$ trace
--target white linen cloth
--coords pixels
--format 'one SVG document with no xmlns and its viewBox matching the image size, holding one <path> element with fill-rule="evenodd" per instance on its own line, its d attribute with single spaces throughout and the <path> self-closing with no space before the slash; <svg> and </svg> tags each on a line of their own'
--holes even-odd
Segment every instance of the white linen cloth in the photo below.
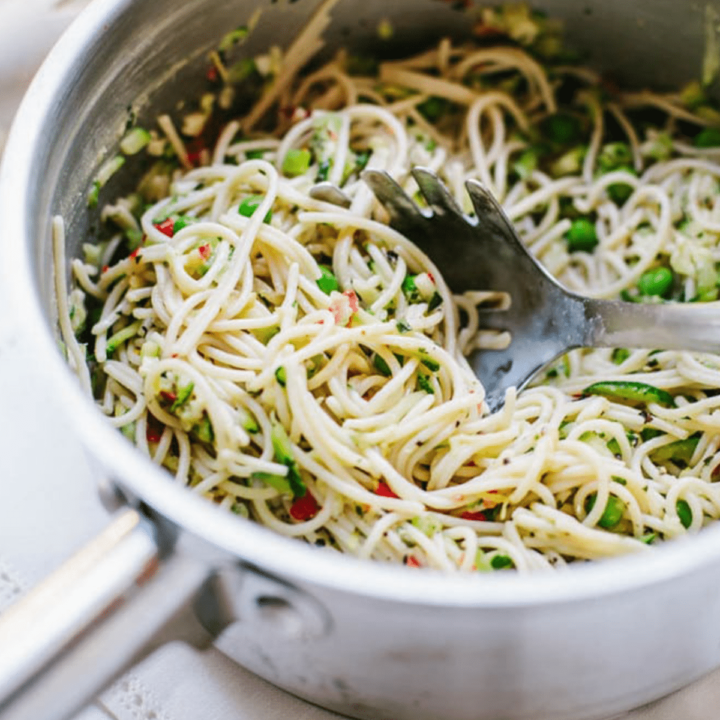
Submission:
<svg viewBox="0 0 720 720">
<path fill-rule="evenodd" d="M 17 316 L 8 306 L 0 289 L 0 541 L 0 612 L 96 534 L 107 523 L 107 514 L 98 499 L 93 474 L 79 439 L 75 437 L 65 409 L 60 405 L 47 378 L 38 372 L 42 365 L 31 355 Z M 240 668 L 215 649 L 202 654 L 179 643 L 166 646 L 124 676 L 78 716 L 77 720 L 214 720 L 331 720 L 339 717 L 288 695 Z M 52 43 L 87 0 L 0 0 L 0 145 L 24 89 Z M 720 715 L 720 670 L 680 692 L 626 716 L 623 720 L 711 720 Z"/>
</svg>

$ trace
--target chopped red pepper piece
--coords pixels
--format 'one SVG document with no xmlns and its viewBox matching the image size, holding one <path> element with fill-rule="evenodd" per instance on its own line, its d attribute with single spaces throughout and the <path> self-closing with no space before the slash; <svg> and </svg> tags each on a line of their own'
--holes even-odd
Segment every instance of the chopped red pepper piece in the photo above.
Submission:
<svg viewBox="0 0 720 720">
<path fill-rule="evenodd" d="M 405 565 L 408 567 L 418 568 L 421 567 L 421 563 L 412 555 L 409 555 L 404 558 Z"/>
<path fill-rule="evenodd" d="M 380 481 L 375 492 L 379 496 L 394 498 L 398 498 L 399 497 L 384 481 Z"/>
<path fill-rule="evenodd" d="M 206 149 L 206 145 L 204 141 L 201 137 L 196 137 L 187 147 L 187 159 L 192 165 L 196 167 L 200 165 L 202 152 Z"/>
<path fill-rule="evenodd" d="M 426 273 L 433 284 L 436 284 L 435 278 L 431 272 Z"/>
<path fill-rule="evenodd" d="M 461 514 L 461 518 L 463 519 L 475 521 L 487 521 L 486 515 L 482 512 L 476 512 L 466 511 Z"/>
<path fill-rule="evenodd" d="M 138 259 L 138 255 L 139 253 L 140 247 L 138 247 L 130 253 L 129 258 L 134 259 Z"/>
<path fill-rule="evenodd" d="M 303 497 L 295 499 L 290 508 L 289 512 L 292 518 L 300 522 L 312 519 L 318 513 L 319 509 L 317 502 L 310 492 L 307 491 Z"/>
<path fill-rule="evenodd" d="M 146 429 L 146 437 L 147 441 L 156 443 L 160 441 L 163 433 L 164 427 L 154 416 L 148 415 Z"/>
<path fill-rule="evenodd" d="M 174 228 L 175 222 L 172 218 L 168 218 L 159 223 L 155 223 L 154 225 L 157 229 L 168 237 L 172 238 L 174 234 Z"/>
<path fill-rule="evenodd" d="M 173 392 L 161 390 L 160 393 L 161 397 L 168 402 L 172 403 L 176 401 L 177 399 L 177 395 Z"/>
<path fill-rule="evenodd" d="M 218 72 L 217 68 L 213 65 L 208 69 L 206 76 L 209 81 L 214 82 L 218 80 Z"/>
<path fill-rule="evenodd" d="M 202 245 L 198 248 L 198 252 L 203 259 L 206 260 L 210 257 L 211 253 L 211 249 L 210 245 L 206 243 L 206 244 Z"/>
</svg>

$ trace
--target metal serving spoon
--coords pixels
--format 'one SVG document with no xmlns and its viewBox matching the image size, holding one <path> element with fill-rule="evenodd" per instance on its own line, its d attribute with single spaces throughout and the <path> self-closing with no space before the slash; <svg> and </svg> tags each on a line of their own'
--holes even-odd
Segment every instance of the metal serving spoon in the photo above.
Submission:
<svg viewBox="0 0 720 720">
<path fill-rule="evenodd" d="M 473 179 L 465 183 L 477 217 L 466 217 L 437 176 L 422 167 L 411 171 L 431 210 L 422 210 L 386 172 L 366 169 L 362 177 L 389 213 L 392 226 L 419 246 L 435 263 L 454 293 L 472 290 L 502 291 L 511 295 L 508 309 L 480 309 L 480 327 L 508 331 L 512 337 L 506 350 L 477 350 L 468 359 L 486 389 L 488 405 L 492 411 L 502 406 L 507 388 L 523 388 L 539 370 L 568 350 L 579 347 L 623 347 L 720 352 L 720 303 L 690 304 L 678 303 L 646 304 L 601 300 L 581 296 L 565 289 L 541 266 L 525 247 L 498 203 L 484 186 Z"/>
</svg>

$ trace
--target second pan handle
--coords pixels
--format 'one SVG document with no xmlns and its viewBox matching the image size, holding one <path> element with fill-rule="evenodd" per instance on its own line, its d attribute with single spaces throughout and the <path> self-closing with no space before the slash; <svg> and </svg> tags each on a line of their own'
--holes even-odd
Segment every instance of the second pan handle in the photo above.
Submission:
<svg viewBox="0 0 720 720">
<path fill-rule="evenodd" d="M 154 525 L 135 510 L 125 509 L 118 514 L 104 532 L 0 617 L 0 720 L 57 720 L 70 717 L 123 671 L 159 645 L 174 639 L 186 640 L 199 647 L 207 646 L 213 638 L 197 620 L 195 609 L 209 583 L 210 569 L 200 561 L 171 553 L 161 558 Z"/>
</svg>

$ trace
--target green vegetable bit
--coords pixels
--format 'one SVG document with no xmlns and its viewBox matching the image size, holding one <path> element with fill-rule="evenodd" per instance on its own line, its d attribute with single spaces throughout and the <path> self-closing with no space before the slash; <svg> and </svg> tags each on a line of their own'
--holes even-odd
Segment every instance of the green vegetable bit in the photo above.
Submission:
<svg viewBox="0 0 720 720">
<path fill-rule="evenodd" d="M 576 252 L 580 251 L 587 252 L 592 252 L 599 242 L 596 231 L 595 224 L 588 217 L 581 217 L 572 221 L 572 225 L 565 235 L 569 252 Z"/>
<path fill-rule="evenodd" d="M 376 369 L 383 375 L 387 377 L 392 375 L 391 369 L 385 360 L 380 355 L 376 354 L 373 357 L 373 364 Z"/>
<path fill-rule="evenodd" d="M 511 568 L 514 564 L 512 560 L 509 556 L 502 554 L 498 554 L 493 556 L 490 562 L 493 569 L 498 570 Z"/>
<path fill-rule="evenodd" d="M 417 109 L 424 118 L 430 122 L 433 123 L 438 121 L 442 115 L 446 113 L 450 105 L 449 101 L 440 97 L 432 96 L 423 102 L 417 105 Z"/>
<path fill-rule="evenodd" d="M 172 404 L 170 410 L 173 414 L 188 401 L 191 396 L 194 389 L 194 383 L 190 382 L 189 384 L 179 389 L 177 396 L 175 400 Z"/>
<path fill-rule="evenodd" d="M 650 296 L 667 297 L 671 290 L 673 285 L 674 277 L 672 270 L 666 267 L 661 266 L 649 270 L 642 274 L 638 282 L 638 290 L 643 295 Z"/>
<path fill-rule="evenodd" d="M 435 291 L 428 303 L 428 312 L 431 312 L 438 308 L 442 303 L 442 298 L 439 292 Z"/>
<path fill-rule="evenodd" d="M 604 510 L 597 524 L 604 529 L 612 529 L 619 523 L 623 516 L 625 508 L 625 503 L 619 498 L 613 495 L 610 495 Z M 594 506 L 597 498 L 597 494 L 591 494 L 586 498 L 585 505 L 586 512 L 590 513 Z"/>
<path fill-rule="evenodd" d="M 616 205 L 621 206 L 627 201 L 634 191 L 634 187 L 626 182 L 618 182 L 610 185 L 606 188 L 609 197 Z M 636 175 L 635 169 L 630 166 L 622 166 L 613 169 L 620 171 L 624 171 L 633 175 Z"/>
<path fill-rule="evenodd" d="M 620 365 L 624 362 L 629 358 L 631 353 L 628 349 L 624 348 L 617 348 L 612 351 L 611 359 L 613 363 Z"/>
<path fill-rule="evenodd" d="M 671 461 L 675 463 L 689 464 L 694 454 L 700 439 L 700 434 L 696 434 L 687 438 L 675 441 L 660 447 L 650 453 L 651 458 L 654 462 Z"/>
<path fill-rule="evenodd" d="M 417 383 L 419 388 L 429 394 L 434 394 L 434 389 L 432 385 L 428 376 L 421 373 L 419 373 L 417 379 Z"/>
<path fill-rule="evenodd" d="M 193 427 L 192 431 L 196 438 L 203 442 L 210 443 L 214 442 L 214 430 L 209 418 L 206 413 L 198 424 Z"/>
<path fill-rule="evenodd" d="M 282 387 L 286 386 L 287 379 L 286 372 L 284 366 L 279 366 L 275 372 L 275 376 L 278 382 Z"/>
<path fill-rule="evenodd" d="M 676 511 L 682 525 L 686 529 L 690 527 L 693 518 L 692 511 L 687 501 L 681 499 L 676 502 Z"/>
<path fill-rule="evenodd" d="M 541 122 L 541 133 L 551 141 L 563 145 L 568 145 L 577 142 L 581 136 L 581 124 L 578 118 L 572 115 L 565 113 L 557 113 L 546 118 Z"/>
<path fill-rule="evenodd" d="M 633 157 L 630 147 L 627 143 L 619 142 L 613 142 L 603 146 L 598 156 L 597 164 L 602 173 L 606 173 L 620 168 L 624 166 L 630 166 L 633 161 Z"/>
<path fill-rule="evenodd" d="M 415 280 L 415 275 L 408 274 L 403 281 L 401 287 L 402 290 L 409 302 L 414 303 L 420 302 L 422 298 L 417 287 Z"/>
<path fill-rule="evenodd" d="M 259 480 L 283 494 L 291 494 L 291 489 L 290 484 L 287 478 L 283 476 L 264 472 L 253 472 L 250 477 L 251 480 Z"/>
<path fill-rule="evenodd" d="M 708 127 L 700 131 L 695 137 L 693 141 L 694 146 L 700 148 L 708 148 L 720 146 L 720 129 L 716 128 Z"/>
<path fill-rule="evenodd" d="M 287 479 L 293 494 L 294 498 L 303 497 L 306 493 L 306 487 L 298 469 L 297 463 L 294 457 L 292 444 L 283 426 L 277 422 L 273 422 L 271 432 L 271 441 L 275 455 L 276 460 L 288 468 Z"/>
<path fill-rule="evenodd" d="M 290 149 L 285 156 L 282 166 L 282 172 L 289 177 L 296 177 L 305 174 L 310 166 L 312 158 L 311 152 L 307 149 Z"/>
<path fill-rule="evenodd" d="M 599 395 L 607 397 L 612 400 L 626 400 L 645 404 L 653 402 L 669 407 L 674 406 L 674 397 L 666 391 L 645 383 L 629 381 L 600 381 L 589 386 L 583 390 L 583 395 Z"/>
<path fill-rule="evenodd" d="M 243 199 L 240 204 L 238 210 L 239 214 L 245 217 L 252 217 L 252 216 L 265 198 L 261 195 L 252 195 Z M 269 210 L 265 216 L 263 222 L 269 224 L 272 218 L 272 211 Z"/>
<path fill-rule="evenodd" d="M 320 264 L 318 265 L 321 275 L 316 281 L 319 288 L 325 293 L 329 295 L 334 291 L 339 291 L 340 288 L 339 283 L 331 268 L 326 265 Z"/>
</svg>

